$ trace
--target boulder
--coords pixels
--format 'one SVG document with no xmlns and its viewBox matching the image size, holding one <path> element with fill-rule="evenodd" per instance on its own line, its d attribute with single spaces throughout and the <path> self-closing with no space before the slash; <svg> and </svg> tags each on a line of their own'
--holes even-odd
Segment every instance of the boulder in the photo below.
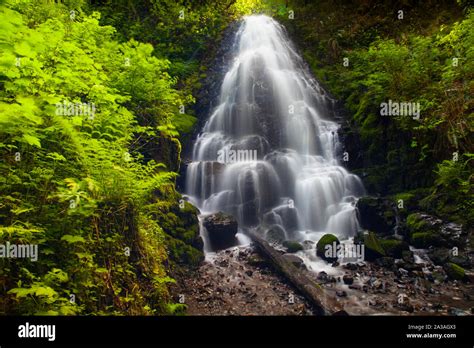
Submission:
<svg viewBox="0 0 474 348">
<path fill-rule="evenodd" d="M 387 256 L 389 256 L 395 258 L 401 258 L 402 256 L 402 251 L 405 250 L 409 250 L 409 245 L 405 242 L 399 240 L 393 239 L 389 239 L 385 240 L 380 240 L 380 244 L 385 252 Z"/>
<path fill-rule="evenodd" d="M 332 262 L 337 261 L 337 257 L 327 256 L 326 255 L 327 246 L 330 245 L 333 249 L 335 245 L 337 247 L 340 243 L 338 239 L 335 235 L 331 234 L 324 234 L 317 243 L 316 248 L 316 252 L 317 256 L 318 256 L 329 262 Z M 337 250 L 333 250 L 334 254 L 335 254 Z"/>
<path fill-rule="evenodd" d="M 440 237 L 440 236 L 435 233 L 427 232 L 417 232 L 412 234 L 410 240 L 411 240 L 411 244 L 417 248 L 423 248 L 425 249 L 430 247 L 431 246 L 440 246 L 442 245 L 442 241 Z"/>
<path fill-rule="evenodd" d="M 360 223 L 362 228 L 373 231 L 378 234 L 383 235 L 390 235 L 394 230 L 396 223 L 395 209 L 391 200 L 369 196 L 367 197 L 363 197 L 358 200 L 356 206 L 358 210 Z"/>
<path fill-rule="evenodd" d="M 233 216 L 222 212 L 217 212 L 219 213 L 212 214 L 205 217 L 203 221 L 203 225 L 206 229 L 208 233 L 209 239 L 211 244 L 214 249 L 224 249 L 231 246 L 236 244 L 237 241 L 235 236 L 238 230 L 238 224 Z"/>
<path fill-rule="evenodd" d="M 343 280 L 344 284 L 350 285 L 353 284 L 354 280 L 352 276 L 347 274 L 346 273 L 343 277 Z"/>
<path fill-rule="evenodd" d="M 382 246 L 381 245 L 379 240 L 375 233 L 371 231 L 367 232 L 369 233 L 364 234 L 364 244 L 365 256 L 365 260 L 369 261 L 373 261 L 378 258 L 381 257 L 386 256 L 386 254 Z"/>
<path fill-rule="evenodd" d="M 273 243 L 281 244 L 285 241 L 286 237 L 285 230 L 279 225 L 274 225 L 269 227 L 265 233 L 265 238 L 268 242 Z"/>
<path fill-rule="evenodd" d="M 466 277 L 466 273 L 464 269 L 460 266 L 454 263 L 449 262 L 443 266 L 443 268 L 449 278 L 455 280 L 462 280 Z"/>
<path fill-rule="evenodd" d="M 301 250 L 303 250 L 303 246 L 301 243 L 294 241 L 285 241 L 282 243 L 288 253 L 295 253 Z"/>
<path fill-rule="evenodd" d="M 395 263 L 395 262 L 394 258 L 390 257 L 383 257 L 376 259 L 375 263 L 382 267 L 389 269 L 394 269 Z"/>
<path fill-rule="evenodd" d="M 422 213 L 415 213 L 408 215 L 406 223 L 411 242 L 415 247 L 426 248 L 430 246 L 457 247 L 463 247 L 466 243 L 465 233 L 464 232 L 461 225 L 451 222 L 446 223 L 442 220 L 430 215 Z"/>
</svg>

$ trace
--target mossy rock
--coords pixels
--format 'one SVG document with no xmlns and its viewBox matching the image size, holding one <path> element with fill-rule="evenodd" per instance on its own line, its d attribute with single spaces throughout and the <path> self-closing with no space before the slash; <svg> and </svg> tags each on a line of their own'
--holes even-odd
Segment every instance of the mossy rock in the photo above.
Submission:
<svg viewBox="0 0 474 348">
<path fill-rule="evenodd" d="M 386 253 L 381 244 L 375 233 L 371 231 L 368 232 L 368 233 L 364 235 L 364 241 L 365 259 L 369 261 L 372 261 L 378 258 L 386 256 Z"/>
<path fill-rule="evenodd" d="M 166 234 L 166 242 L 169 258 L 176 263 L 179 264 L 189 265 L 195 267 L 199 265 L 204 259 L 204 254 L 199 250 L 189 245 L 178 239 L 172 237 Z"/>
<path fill-rule="evenodd" d="M 438 233 L 442 224 L 442 221 L 432 216 L 426 214 L 416 213 L 408 215 L 406 222 L 407 227 L 409 231 L 410 236 L 415 233 L 428 232 L 434 233 Z"/>
<path fill-rule="evenodd" d="M 454 263 L 449 262 L 443 267 L 448 277 L 454 280 L 463 280 L 466 276 L 465 270 L 460 266 Z"/>
<path fill-rule="evenodd" d="M 401 217 L 406 218 L 413 210 L 418 208 L 418 206 L 419 196 L 412 192 L 402 192 L 404 193 L 399 193 L 392 197 L 397 207 L 398 212 Z M 401 208 L 399 205 L 401 202 L 403 205 Z"/>
<path fill-rule="evenodd" d="M 287 250 L 288 253 L 295 253 L 299 251 L 303 250 L 303 246 L 301 243 L 294 241 L 284 241 L 282 244 Z"/>
<path fill-rule="evenodd" d="M 440 237 L 435 234 L 436 233 L 426 232 L 416 232 L 418 233 L 413 233 L 411 237 L 411 244 L 416 247 L 419 248 L 423 248 L 425 249 L 431 246 L 435 246 L 440 245 Z"/>
<path fill-rule="evenodd" d="M 409 215 L 408 216 L 406 222 L 407 227 L 409 230 L 410 235 L 414 233 L 421 232 L 425 232 L 429 230 L 429 226 L 425 220 L 420 216 L 422 215 L 418 213 L 414 213 Z"/>
<path fill-rule="evenodd" d="M 320 257 L 327 261 L 332 262 L 337 261 L 337 256 L 336 258 L 332 257 L 327 257 L 326 254 L 326 246 L 336 244 L 336 246 L 340 244 L 339 240 L 338 239 L 335 235 L 331 234 L 324 234 L 317 243 L 316 248 L 316 255 Z"/>
<path fill-rule="evenodd" d="M 402 258 L 402 252 L 405 250 L 409 250 L 409 246 L 406 242 L 398 240 L 392 239 L 388 239 L 390 240 L 380 240 L 380 244 L 387 255 L 394 258 Z"/>
</svg>

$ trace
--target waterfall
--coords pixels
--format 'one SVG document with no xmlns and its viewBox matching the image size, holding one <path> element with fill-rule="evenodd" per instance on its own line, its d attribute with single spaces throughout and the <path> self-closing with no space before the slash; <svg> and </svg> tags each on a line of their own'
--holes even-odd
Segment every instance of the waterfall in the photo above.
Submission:
<svg viewBox="0 0 474 348">
<path fill-rule="evenodd" d="M 338 157 L 341 151 L 337 132 L 339 125 L 328 117 L 331 100 L 310 74 L 288 38 L 282 26 L 269 17 L 262 15 L 247 16 L 236 35 L 235 58 L 223 80 L 217 105 L 206 122 L 194 145 L 191 162 L 188 166 L 186 176 L 186 195 L 204 213 L 223 211 L 232 214 L 237 220 L 242 230 L 253 228 L 265 235 L 268 231 L 279 232 L 284 239 L 299 240 L 316 240 L 323 233 L 332 233 L 343 239 L 353 236 L 359 227 L 355 207 L 356 198 L 364 194 L 364 188 L 359 178 L 339 165 Z"/>
</svg>

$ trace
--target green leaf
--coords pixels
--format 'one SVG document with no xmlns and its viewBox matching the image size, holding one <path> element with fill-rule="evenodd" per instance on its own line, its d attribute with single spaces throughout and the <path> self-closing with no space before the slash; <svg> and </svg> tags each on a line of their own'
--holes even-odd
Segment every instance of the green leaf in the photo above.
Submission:
<svg viewBox="0 0 474 348">
<path fill-rule="evenodd" d="M 84 238 L 80 236 L 69 235 L 65 235 L 60 239 L 66 241 L 68 243 L 74 243 L 81 242 L 85 242 L 85 240 Z"/>
<path fill-rule="evenodd" d="M 24 133 L 23 138 L 29 145 L 35 146 L 39 148 L 41 148 L 41 144 L 39 138 L 36 137 L 31 135 L 25 134 Z"/>
</svg>

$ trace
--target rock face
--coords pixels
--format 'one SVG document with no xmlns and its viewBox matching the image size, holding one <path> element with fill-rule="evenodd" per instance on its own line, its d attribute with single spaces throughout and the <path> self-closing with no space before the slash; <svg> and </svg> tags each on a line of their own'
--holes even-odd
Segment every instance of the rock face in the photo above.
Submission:
<svg viewBox="0 0 474 348">
<path fill-rule="evenodd" d="M 231 246 L 235 245 L 237 241 L 235 236 L 238 230 L 238 224 L 233 216 L 222 212 L 220 212 L 213 214 L 209 215 L 204 218 L 203 225 L 206 229 L 208 233 L 209 239 L 212 247 L 217 250 L 224 249 Z"/>
<path fill-rule="evenodd" d="M 199 232 L 199 222 L 198 218 L 199 210 L 185 200 L 183 208 L 177 204 L 173 205 L 168 212 L 153 215 L 165 233 L 165 239 L 170 260 L 174 263 L 181 264 L 185 264 L 189 266 L 198 266 L 201 261 L 205 259 L 202 252 L 203 248 L 203 242 Z M 176 202 L 183 198 L 180 196 L 176 196 Z"/>
<path fill-rule="evenodd" d="M 376 197 L 361 197 L 357 203 L 357 208 L 359 213 L 360 223 L 363 228 L 374 232 L 380 235 L 387 235 L 391 234 L 396 225 L 396 220 L 394 208 L 390 200 Z"/>
</svg>

